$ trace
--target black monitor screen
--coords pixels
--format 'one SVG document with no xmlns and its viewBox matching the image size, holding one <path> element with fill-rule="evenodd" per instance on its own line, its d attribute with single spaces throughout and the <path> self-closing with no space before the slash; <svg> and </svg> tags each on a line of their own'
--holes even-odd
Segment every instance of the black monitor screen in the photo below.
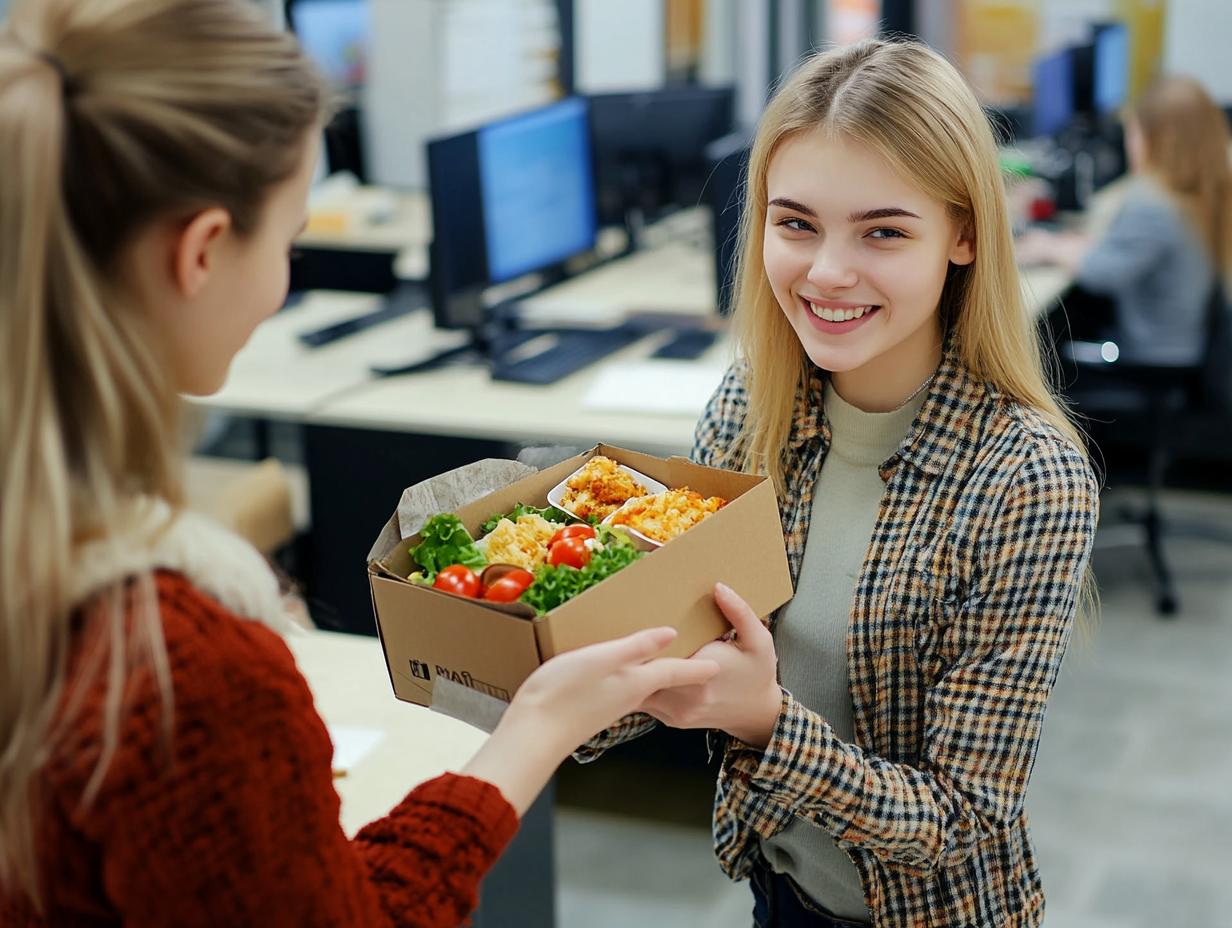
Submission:
<svg viewBox="0 0 1232 928">
<path fill-rule="evenodd" d="M 652 214 L 673 206 L 688 206 L 697 203 L 705 181 L 707 144 L 731 132 L 734 120 L 734 88 L 681 87 L 648 92 L 598 94 L 590 97 L 601 218 L 607 222 L 620 222 L 633 207 Z"/>
<path fill-rule="evenodd" d="M 485 323 L 482 288 L 536 271 L 545 270 L 594 247 L 597 234 L 588 106 L 583 99 L 573 98 L 535 111 L 492 123 L 477 130 L 430 142 L 427 147 L 429 190 L 433 220 L 430 279 L 437 326 L 475 328 Z"/>
<path fill-rule="evenodd" d="M 370 13 L 368 0 L 297 0 L 288 7 L 290 23 L 304 49 L 334 86 L 342 88 L 357 88 L 365 83 L 370 30 Z"/>
</svg>

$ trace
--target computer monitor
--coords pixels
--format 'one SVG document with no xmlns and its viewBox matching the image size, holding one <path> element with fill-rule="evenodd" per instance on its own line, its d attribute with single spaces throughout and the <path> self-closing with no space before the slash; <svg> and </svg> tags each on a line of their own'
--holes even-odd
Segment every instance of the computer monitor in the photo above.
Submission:
<svg viewBox="0 0 1232 928">
<path fill-rule="evenodd" d="M 428 142 L 427 151 L 429 188 L 434 230 L 431 252 L 431 289 L 436 323 L 439 327 L 480 329 L 488 320 L 482 297 L 483 289 L 533 272 L 552 271 L 569 258 L 595 248 L 597 228 L 588 103 L 583 98 L 571 98 L 537 110 L 488 124 L 476 130 Z"/>
<path fill-rule="evenodd" d="M 294 0 L 288 4 L 289 22 L 304 49 L 334 86 L 343 89 L 354 89 L 363 86 L 366 77 L 367 55 L 371 30 L 369 0 Z"/>
<path fill-rule="evenodd" d="M 1092 92 L 1094 112 L 1100 116 L 1113 113 L 1123 106 L 1128 96 L 1130 39 L 1128 28 L 1123 24 L 1108 24 L 1097 28 L 1094 43 Z"/>
<path fill-rule="evenodd" d="M 634 209 L 649 218 L 676 206 L 697 205 L 706 181 L 706 145 L 732 131 L 734 119 L 734 88 L 688 86 L 645 92 L 595 94 L 590 96 L 600 217 L 604 223 L 623 223 Z"/>
<path fill-rule="evenodd" d="M 1033 131 L 1036 136 L 1054 135 L 1068 127 L 1073 120 L 1075 109 L 1075 74 L 1073 53 L 1071 49 L 1062 50 L 1037 58 L 1033 66 Z"/>
<path fill-rule="evenodd" d="M 588 110 L 585 100 L 575 98 L 539 111 L 485 126 L 477 135 L 489 282 L 500 283 L 559 263 L 594 247 L 597 233 L 594 183 Z"/>
</svg>

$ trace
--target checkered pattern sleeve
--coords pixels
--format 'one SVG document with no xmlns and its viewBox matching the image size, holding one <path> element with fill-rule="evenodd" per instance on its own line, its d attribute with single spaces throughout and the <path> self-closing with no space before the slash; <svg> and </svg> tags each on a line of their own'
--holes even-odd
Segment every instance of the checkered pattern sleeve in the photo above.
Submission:
<svg viewBox="0 0 1232 928">
<path fill-rule="evenodd" d="M 1082 455 L 1058 439 L 1036 437 L 1036 444 L 991 512 L 977 543 L 970 591 L 941 635 L 939 668 L 924 698 L 924 742 L 918 765 L 894 764 L 839 739 L 826 721 L 784 693 L 781 715 L 764 754 L 736 744 L 726 754 L 721 786 L 739 819 L 763 837 L 772 836 L 798 815 L 834 834 L 842 845 L 861 848 L 892 868 L 920 875 L 966 860 L 978 844 L 1019 817 L 1041 730 L 1046 701 L 1057 677 L 1090 553 L 1098 512 L 1098 487 Z"/>
<path fill-rule="evenodd" d="M 657 726 L 658 722 L 646 713 L 633 713 L 622 718 L 609 727 L 603 730 L 575 750 L 572 756 L 579 763 L 588 763 L 597 759 L 609 749 L 647 733 Z"/>
</svg>

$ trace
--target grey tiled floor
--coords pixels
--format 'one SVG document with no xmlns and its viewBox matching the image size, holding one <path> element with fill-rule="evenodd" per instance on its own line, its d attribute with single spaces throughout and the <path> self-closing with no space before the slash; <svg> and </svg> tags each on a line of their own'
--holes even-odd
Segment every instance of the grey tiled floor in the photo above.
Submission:
<svg viewBox="0 0 1232 928">
<path fill-rule="evenodd" d="M 1199 541 L 1169 540 L 1168 552 L 1178 577 L 1183 612 L 1173 621 L 1160 621 L 1154 612 L 1145 556 L 1139 549 L 1105 547 L 1118 533 L 1102 529 L 1095 560 L 1102 596 L 1102 617 L 1092 640 L 1072 646 L 1052 701 L 1027 803 L 1048 899 L 1047 928 L 1232 928 L 1232 548 Z M 557 815 L 558 923 L 561 928 L 628 928 L 632 926 L 695 926 L 748 928 L 751 905 L 747 885 L 728 883 L 712 858 L 705 808 L 710 783 L 680 775 L 662 776 L 644 771 L 624 788 L 651 792 L 634 809 L 618 800 L 561 806 Z M 1167 511 L 1220 522 L 1232 533 L 1232 506 L 1227 499 L 1170 497 Z M 603 762 L 570 774 L 563 794 L 612 791 L 621 771 L 602 772 Z"/>
</svg>

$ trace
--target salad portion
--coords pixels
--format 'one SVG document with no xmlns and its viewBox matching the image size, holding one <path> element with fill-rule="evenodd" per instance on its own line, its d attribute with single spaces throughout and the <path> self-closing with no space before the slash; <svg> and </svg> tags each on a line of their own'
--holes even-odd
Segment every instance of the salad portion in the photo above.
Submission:
<svg viewBox="0 0 1232 928">
<path fill-rule="evenodd" d="M 408 580 L 460 596 L 500 604 L 519 602 L 541 616 L 643 556 L 623 530 L 577 520 L 555 507 L 539 508 L 519 503 L 511 512 L 495 515 L 482 525 L 480 539 L 474 539 L 456 515 L 442 514 L 430 518 L 420 531 L 421 541 L 409 551 L 418 568 Z"/>
</svg>

